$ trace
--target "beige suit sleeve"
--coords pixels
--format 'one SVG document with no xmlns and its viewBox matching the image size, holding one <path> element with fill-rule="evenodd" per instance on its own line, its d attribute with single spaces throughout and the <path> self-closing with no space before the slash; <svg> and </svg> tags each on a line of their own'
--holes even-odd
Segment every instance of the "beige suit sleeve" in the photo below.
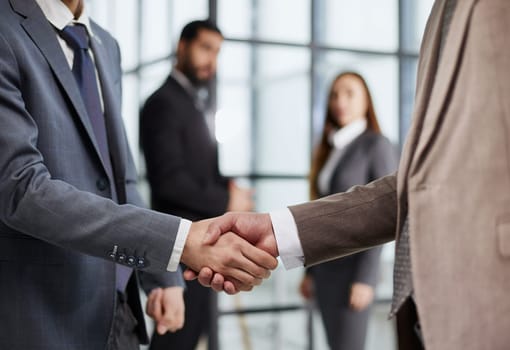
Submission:
<svg viewBox="0 0 510 350">
<path fill-rule="evenodd" d="M 345 193 L 337 194 L 307 203 L 289 207 L 296 223 L 305 258 L 305 266 L 309 266 L 350 254 L 393 240 L 395 236 L 397 217 L 396 173 L 382 178 L 364 186 L 355 186 Z"/>
</svg>

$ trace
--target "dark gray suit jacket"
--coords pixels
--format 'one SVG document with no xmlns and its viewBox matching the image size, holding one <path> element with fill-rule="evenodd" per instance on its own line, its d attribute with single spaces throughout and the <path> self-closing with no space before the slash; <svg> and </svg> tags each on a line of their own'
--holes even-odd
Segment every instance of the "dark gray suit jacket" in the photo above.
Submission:
<svg viewBox="0 0 510 350">
<path fill-rule="evenodd" d="M 148 179 L 150 184 L 153 209 L 192 220 L 198 220 L 220 215 L 226 211 L 229 198 L 228 179 L 219 173 L 217 143 L 209 131 L 204 114 L 196 105 L 193 96 L 171 74 L 166 81 L 148 98 L 140 114 L 140 138 L 145 157 Z M 200 285 L 195 281 L 186 283 L 187 291 L 184 295 L 186 309 L 185 313 L 186 323 L 178 333 L 160 336 L 155 333 L 152 339 L 151 349 L 194 349 L 200 337 L 208 329 L 211 290 Z"/>
<path fill-rule="evenodd" d="M 210 134 L 203 113 L 197 108 L 191 95 L 177 82 L 173 76 L 169 76 L 163 85 L 148 98 L 141 112 L 140 127 L 140 138 L 146 161 L 148 179 L 151 187 L 152 207 L 157 210 L 186 218 L 192 220 L 198 220 L 220 215 L 226 211 L 229 199 L 228 178 L 222 176 L 219 171 L 218 162 L 217 144 Z"/>
<path fill-rule="evenodd" d="M 165 272 L 174 243 L 179 223 L 178 218 L 140 208 L 142 202 L 136 188 L 136 174 L 123 127 L 121 115 L 121 74 L 119 49 L 114 39 L 96 24 L 91 23 L 94 34 L 92 45 L 101 83 L 114 175 L 105 170 L 78 87 L 58 42 L 55 31 L 33 0 L 0 0 L 0 287 L 0 349 L 21 349 L 76 350 L 105 349 L 116 301 L 115 274 L 115 261 L 124 253 L 133 268 L 153 274 L 151 279 L 169 285 L 180 282 Z M 131 278 L 128 287 L 129 301 L 138 321 L 141 340 L 147 340 L 138 293 L 138 273 Z M 118 198 L 111 198 L 114 187 Z"/>
</svg>

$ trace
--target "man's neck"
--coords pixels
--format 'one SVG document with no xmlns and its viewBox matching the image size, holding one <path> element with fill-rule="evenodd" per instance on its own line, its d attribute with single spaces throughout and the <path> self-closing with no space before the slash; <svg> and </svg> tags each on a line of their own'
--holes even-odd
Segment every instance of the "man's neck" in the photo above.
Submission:
<svg viewBox="0 0 510 350">
<path fill-rule="evenodd" d="M 61 0 L 70 10 L 74 15 L 75 19 L 78 19 L 82 13 L 83 11 L 83 0 Z"/>
</svg>

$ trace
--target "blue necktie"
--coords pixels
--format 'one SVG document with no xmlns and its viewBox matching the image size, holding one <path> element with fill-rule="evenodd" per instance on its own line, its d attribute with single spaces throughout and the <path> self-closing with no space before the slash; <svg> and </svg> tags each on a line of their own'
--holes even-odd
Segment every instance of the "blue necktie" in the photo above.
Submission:
<svg viewBox="0 0 510 350">
<path fill-rule="evenodd" d="M 87 29 L 82 25 L 78 24 L 73 26 L 66 26 L 59 34 L 74 51 L 74 58 L 72 70 L 74 76 L 78 84 L 92 127 L 102 158 L 108 171 L 111 173 L 112 169 L 109 151 L 104 117 L 102 109 L 95 68 L 94 63 L 89 53 L 89 39 Z"/>
<path fill-rule="evenodd" d="M 66 26 L 59 34 L 72 49 L 74 53 L 74 57 L 72 71 L 77 82 L 82 96 L 100 153 L 108 172 L 113 175 L 113 170 L 110 156 L 104 115 L 102 109 L 95 68 L 94 63 L 89 53 L 89 38 L 86 27 L 80 24 L 72 26 Z M 131 275 L 132 269 L 122 265 L 117 264 L 116 283 L 117 290 L 124 291 Z"/>
</svg>

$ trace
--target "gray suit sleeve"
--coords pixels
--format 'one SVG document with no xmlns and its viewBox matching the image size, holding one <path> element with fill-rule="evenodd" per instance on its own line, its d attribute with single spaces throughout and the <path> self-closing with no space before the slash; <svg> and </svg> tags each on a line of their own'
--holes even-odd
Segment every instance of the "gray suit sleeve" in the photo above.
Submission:
<svg viewBox="0 0 510 350">
<path fill-rule="evenodd" d="M 21 80 L 16 59 L 7 41 L 0 36 L 0 146 L 1 150 L 0 155 L 0 221 L 15 234 L 22 233 L 51 243 L 63 247 L 109 260 L 109 253 L 116 247 L 126 253 L 145 257 L 147 271 L 158 272 L 166 270 L 180 220 L 172 216 L 158 213 L 131 205 L 119 205 L 110 200 L 86 191 L 80 190 L 66 182 L 53 177 L 45 165 L 45 160 L 38 149 L 39 126 L 26 108 L 21 88 Z M 41 90 L 41 94 L 52 94 Z M 81 159 L 76 160 L 78 166 Z"/>
<path fill-rule="evenodd" d="M 142 288 L 147 295 L 155 288 L 162 288 L 178 286 L 185 288 L 185 284 L 180 266 L 177 271 L 173 272 L 149 273 L 141 271 L 138 274 Z M 137 174 L 131 152 L 129 152 L 126 180 L 126 188 L 127 202 L 134 205 L 145 208 L 146 204 L 141 197 L 137 187 Z"/>
<path fill-rule="evenodd" d="M 180 287 L 185 288 L 186 286 L 184 280 L 182 276 L 182 271 L 180 266 L 176 272 L 150 273 L 140 272 L 139 275 L 141 286 L 144 291 L 147 295 L 155 288 Z"/>
</svg>

